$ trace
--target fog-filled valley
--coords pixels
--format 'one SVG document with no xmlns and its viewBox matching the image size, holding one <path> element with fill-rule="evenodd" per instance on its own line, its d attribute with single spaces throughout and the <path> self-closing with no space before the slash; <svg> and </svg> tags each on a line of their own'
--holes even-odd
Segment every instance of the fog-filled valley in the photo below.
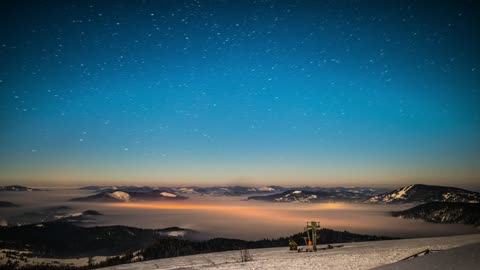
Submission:
<svg viewBox="0 0 480 270">
<path fill-rule="evenodd" d="M 32 192 L 1 192 L 2 200 L 12 202 L 20 207 L 0 208 L 0 216 L 4 225 L 20 220 L 28 223 L 28 213 L 41 213 L 44 209 L 65 206 L 72 207 L 63 211 L 68 215 L 90 210 L 98 211 L 101 215 L 96 215 L 81 224 L 81 226 L 124 225 L 135 227 L 156 229 L 170 227 L 177 227 L 194 230 L 199 238 L 225 237 L 252 240 L 285 236 L 302 231 L 305 221 L 318 220 L 323 227 L 341 231 L 345 230 L 357 233 L 389 236 L 394 237 L 420 237 L 463 234 L 479 232 L 475 227 L 459 224 L 435 224 L 419 220 L 405 219 L 391 216 L 390 212 L 408 209 L 412 205 L 376 205 L 361 203 L 281 203 L 247 200 L 248 196 L 211 196 L 189 195 L 187 200 L 177 201 L 147 201 L 116 203 L 74 202 L 69 199 L 95 194 L 95 192 L 73 188 L 50 188 L 45 190 Z M 38 214 L 30 222 L 40 222 Z"/>
</svg>

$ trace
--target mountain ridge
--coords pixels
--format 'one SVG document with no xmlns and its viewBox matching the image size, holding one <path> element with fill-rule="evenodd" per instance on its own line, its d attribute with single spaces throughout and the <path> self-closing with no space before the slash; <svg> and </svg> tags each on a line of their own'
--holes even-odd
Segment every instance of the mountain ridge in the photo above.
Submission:
<svg viewBox="0 0 480 270">
<path fill-rule="evenodd" d="M 0 186 L 0 192 L 12 192 L 29 191 L 41 191 L 40 189 L 28 187 L 20 185 L 8 185 L 6 186 Z"/>
<path fill-rule="evenodd" d="M 397 217 L 413 219 L 421 219 L 433 223 L 443 223 L 450 224 L 454 223 L 459 224 L 465 224 L 477 226 L 480 226 L 480 203 L 445 202 L 429 202 L 401 211 L 392 212 L 392 216 Z"/>
<path fill-rule="evenodd" d="M 261 196 L 252 196 L 248 197 L 248 200 L 253 200 L 273 202 L 292 202 L 307 203 L 330 202 L 360 202 L 370 197 L 374 190 L 365 188 L 350 188 L 346 187 L 332 188 L 308 188 L 292 189 L 279 193 Z"/>
<path fill-rule="evenodd" d="M 412 184 L 394 190 L 390 192 L 383 193 L 372 197 L 365 201 L 365 203 L 395 204 L 408 203 L 412 203 L 416 204 L 439 201 L 440 202 L 463 202 L 476 203 L 480 202 L 480 193 L 459 188 L 453 187 L 418 184 Z"/>
<path fill-rule="evenodd" d="M 84 197 L 79 197 L 70 199 L 70 201 L 83 202 L 109 202 L 116 203 L 120 202 L 141 201 L 149 201 L 172 200 L 185 200 L 189 198 L 185 196 L 179 195 L 168 190 L 154 190 L 147 192 L 136 192 L 117 190 L 112 192 L 105 191 L 92 195 Z"/>
<path fill-rule="evenodd" d="M 159 189 L 179 194 L 207 196 L 224 196 L 269 195 L 284 192 L 292 189 L 306 191 L 350 191 L 354 193 L 358 192 L 373 195 L 388 191 L 388 189 L 382 188 L 360 187 L 354 187 L 350 186 L 342 187 L 318 187 L 312 186 L 284 187 L 276 185 L 259 186 L 249 186 L 233 185 L 231 186 L 213 186 L 209 187 L 195 186 L 161 187 L 151 186 L 91 186 L 81 187 L 78 189 L 99 192 L 112 192 L 117 191 L 132 192 L 130 191 L 139 192 L 147 192 Z"/>
</svg>

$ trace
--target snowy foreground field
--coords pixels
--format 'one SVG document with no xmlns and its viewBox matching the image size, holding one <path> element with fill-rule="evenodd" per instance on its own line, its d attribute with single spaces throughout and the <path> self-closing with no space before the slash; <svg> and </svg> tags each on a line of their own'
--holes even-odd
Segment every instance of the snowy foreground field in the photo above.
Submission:
<svg viewBox="0 0 480 270">
<path fill-rule="evenodd" d="M 397 240 L 354 243 L 346 243 L 343 247 L 311 253 L 301 253 L 290 251 L 286 248 L 270 248 L 249 250 L 254 260 L 249 262 L 240 263 L 240 251 L 222 252 L 165 259 L 121 265 L 105 269 L 125 270 L 170 269 L 186 270 L 195 269 L 336 269 L 340 270 L 353 269 L 369 269 L 397 262 L 402 259 L 426 249 L 437 250 L 445 250 L 472 244 L 480 244 L 480 234 L 458 236 Z M 465 254 L 475 259 L 479 255 Z M 461 269 L 458 264 L 453 269 Z M 439 253 L 424 257 L 441 255 Z M 449 251 L 443 254 L 448 255 Z M 423 258 L 413 258 L 417 260 Z"/>
</svg>

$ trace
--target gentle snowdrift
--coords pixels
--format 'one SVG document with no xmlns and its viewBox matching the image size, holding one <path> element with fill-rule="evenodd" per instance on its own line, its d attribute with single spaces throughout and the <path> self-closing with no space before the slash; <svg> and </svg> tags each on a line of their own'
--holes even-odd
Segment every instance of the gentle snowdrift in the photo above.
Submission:
<svg viewBox="0 0 480 270">
<path fill-rule="evenodd" d="M 426 270 L 434 269 L 451 270 L 466 270 L 477 269 L 480 265 L 480 242 L 475 244 L 459 247 L 429 255 L 411 259 L 375 268 L 375 270 L 415 270 L 419 269 Z"/>
<path fill-rule="evenodd" d="M 168 269 L 281 269 L 331 269 L 335 270 L 362 269 L 368 269 L 396 262 L 408 256 L 426 249 L 449 249 L 470 244 L 480 243 L 480 234 L 473 235 L 398 240 L 352 243 L 346 243 L 344 247 L 312 253 L 300 253 L 288 251 L 288 247 L 280 248 L 257 249 L 249 251 L 253 256 L 253 261 L 244 263 L 238 262 L 240 258 L 240 251 L 223 252 L 164 259 L 116 266 L 106 269 L 127 270 Z"/>
</svg>

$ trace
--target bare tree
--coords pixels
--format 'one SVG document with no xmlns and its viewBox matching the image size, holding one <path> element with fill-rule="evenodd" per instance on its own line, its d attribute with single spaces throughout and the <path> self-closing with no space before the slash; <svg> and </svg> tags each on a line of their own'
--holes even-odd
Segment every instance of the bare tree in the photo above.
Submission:
<svg viewBox="0 0 480 270">
<path fill-rule="evenodd" d="M 250 253 L 248 249 L 242 249 L 244 250 L 240 250 L 240 256 L 241 262 L 246 262 L 253 261 L 253 257 Z"/>
<path fill-rule="evenodd" d="M 94 260 L 92 256 L 89 256 L 88 259 L 88 263 L 86 264 L 90 267 L 91 267 L 95 264 Z"/>
</svg>

